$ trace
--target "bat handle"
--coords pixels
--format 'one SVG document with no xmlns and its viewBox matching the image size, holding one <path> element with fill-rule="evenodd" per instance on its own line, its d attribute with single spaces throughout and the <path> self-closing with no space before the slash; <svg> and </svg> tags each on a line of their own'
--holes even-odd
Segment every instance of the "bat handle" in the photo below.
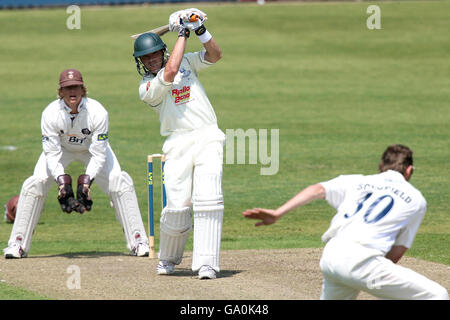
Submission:
<svg viewBox="0 0 450 320">
<path fill-rule="evenodd" d="M 192 14 L 189 19 L 189 22 L 195 22 L 199 20 L 197 19 L 201 18 L 196 14 Z"/>
</svg>

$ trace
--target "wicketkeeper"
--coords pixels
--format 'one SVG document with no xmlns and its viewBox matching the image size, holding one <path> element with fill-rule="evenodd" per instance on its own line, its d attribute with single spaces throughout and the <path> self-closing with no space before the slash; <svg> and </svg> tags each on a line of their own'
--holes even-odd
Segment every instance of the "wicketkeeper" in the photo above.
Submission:
<svg viewBox="0 0 450 320">
<path fill-rule="evenodd" d="M 142 220 L 132 179 L 126 172 L 122 171 L 118 161 L 108 142 L 108 114 L 105 108 L 97 101 L 87 97 L 87 91 L 80 72 L 75 69 L 66 69 L 60 75 L 58 94 L 59 98 L 48 105 L 42 113 L 41 123 L 43 151 L 35 167 L 33 175 L 24 181 L 20 194 L 17 206 L 16 217 L 8 244 L 4 250 L 5 258 L 19 258 L 26 257 L 29 250 L 33 233 L 41 214 L 50 187 L 56 182 L 58 186 L 58 200 L 63 211 L 67 213 L 74 211 L 81 213 L 91 210 L 93 203 L 90 190 L 91 184 L 95 180 L 98 185 L 110 198 L 115 209 L 116 217 L 123 227 L 127 246 L 132 255 L 143 256 L 148 255 L 149 251 L 148 240 Z M 76 190 L 73 190 L 71 176 L 65 173 L 65 169 L 72 161 L 81 161 L 86 167 L 86 171 L 77 178 Z"/>
<path fill-rule="evenodd" d="M 172 274 L 175 266 L 181 263 L 185 246 L 192 224 L 191 204 L 194 217 L 194 241 L 192 271 L 198 271 L 199 279 L 213 279 L 220 270 L 219 259 L 224 204 L 222 189 L 222 170 L 225 135 L 218 127 L 215 112 L 198 78 L 198 72 L 211 66 L 221 58 L 221 50 L 212 36 L 206 29 L 203 23 L 206 19 L 206 14 L 198 9 L 193 8 L 174 12 L 169 19 L 169 30 L 178 33 L 178 38 L 170 55 L 165 44 L 157 34 L 146 33 L 139 36 L 134 43 L 134 55 L 138 71 L 143 77 L 139 87 L 140 98 L 159 114 L 161 135 L 167 137 L 162 150 L 166 156 L 165 173 L 165 183 L 168 203 L 161 213 L 158 274 Z M 185 46 L 192 32 L 203 45 L 204 50 L 192 53 L 185 53 Z"/>
</svg>

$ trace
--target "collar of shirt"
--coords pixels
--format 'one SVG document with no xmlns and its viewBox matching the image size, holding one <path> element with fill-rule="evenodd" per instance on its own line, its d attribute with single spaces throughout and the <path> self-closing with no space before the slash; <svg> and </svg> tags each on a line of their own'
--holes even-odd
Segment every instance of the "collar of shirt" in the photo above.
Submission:
<svg viewBox="0 0 450 320">
<path fill-rule="evenodd" d="M 393 170 L 388 170 L 382 173 L 382 174 L 388 177 L 390 179 L 399 181 L 398 180 L 404 181 L 405 179 L 405 178 L 400 172 Z"/>
<path fill-rule="evenodd" d="M 83 97 L 80 102 L 80 103 L 77 108 L 77 111 L 78 113 L 86 108 L 86 100 L 88 100 L 84 97 Z M 65 102 L 64 99 L 61 98 L 60 100 L 60 104 L 65 111 L 70 114 L 72 110 Z"/>
</svg>

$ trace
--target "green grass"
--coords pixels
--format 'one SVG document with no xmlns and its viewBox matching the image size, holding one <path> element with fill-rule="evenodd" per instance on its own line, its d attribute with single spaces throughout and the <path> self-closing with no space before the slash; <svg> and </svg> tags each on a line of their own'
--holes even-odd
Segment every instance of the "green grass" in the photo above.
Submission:
<svg viewBox="0 0 450 320">
<path fill-rule="evenodd" d="M 280 129 L 280 171 L 274 176 L 260 176 L 261 165 L 224 165 L 223 185 L 226 207 L 223 231 L 222 249 L 321 247 L 320 235 L 327 229 L 334 212 L 325 202 L 313 203 L 290 214 L 271 227 L 253 228 L 254 222 L 242 219 L 241 212 L 250 207 L 277 207 L 307 185 L 347 173 L 376 173 L 380 155 L 388 144 L 403 143 L 415 150 L 415 173 L 411 181 L 427 198 L 428 210 L 413 247 L 407 255 L 450 265 L 449 211 L 450 105 L 450 42 L 448 36 L 450 25 L 450 3 L 445 1 L 403 2 L 380 2 L 382 30 L 367 30 L 366 25 L 368 3 L 290 3 L 258 5 L 252 4 L 198 4 L 198 8 L 208 13 L 207 26 L 223 50 L 223 59 L 215 66 L 201 73 L 200 78 L 216 111 L 221 129 Z M 137 94 L 138 77 L 132 57 L 132 42 L 129 35 L 165 24 L 170 13 L 180 9 L 180 5 L 83 8 L 81 30 L 66 30 L 67 15 L 64 9 L 0 11 L 0 105 L 1 111 L 0 146 L 13 145 L 19 147 L 15 152 L 0 150 L 0 204 L 19 192 L 23 181 L 30 176 L 41 151 L 40 115 L 46 105 L 55 99 L 59 71 L 74 66 L 82 71 L 90 96 L 98 100 L 108 109 L 110 118 L 110 142 L 123 168 L 134 180 L 142 215 L 146 225 L 146 155 L 160 151 L 162 145 L 157 114 L 140 101 Z M 92 211 L 84 215 L 62 213 L 56 201 L 56 187 L 52 187 L 34 237 L 30 255 L 46 255 L 76 252 L 126 252 L 125 240 L 106 196 L 94 185 L 93 190 L 94 206 Z M 0 224 L 0 246 L 5 247 L 11 230 L 11 224 Z M 29 299 L 27 295 L 12 293 L 1 285 L 0 298 L 11 295 L 18 299 Z M 69 166 L 69 173 L 76 177 L 83 170 L 80 164 Z M 200 42 L 192 35 L 188 50 L 199 50 Z M 174 45 L 175 35 L 163 36 L 170 49 Z M 187 249 L 192 250 L 192 238 Z"/>
<path fill-rule="evenodd" d="M 0 283 L 0 300 L 47 300 L 48 298 L 44 296 L 35 293 L 31 291 L 26 290 L 19 288 L 14 287 L 4 283 Z"/>
</svg>

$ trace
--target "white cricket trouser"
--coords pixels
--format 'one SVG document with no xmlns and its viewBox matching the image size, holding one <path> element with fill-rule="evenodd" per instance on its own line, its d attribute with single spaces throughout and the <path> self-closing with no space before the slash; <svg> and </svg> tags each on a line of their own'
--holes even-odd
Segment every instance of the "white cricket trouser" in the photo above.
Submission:
<svg viewBox="0 0 450 320">
<path fill-rule="evenodd" d="M 216 126 L 209 126 L 190 132 L 175 133 L 168 137 L 163 146 L 163 152 L 166 156 L 165 171 L 165 182 L 167 201 L 167 211 L 168 215 L 175 214 L 177 210 L 187 216 L 186 208 L 193 206 L 194 226 L 194 242 L 192 270 L 196 271 L 203 265 L 208 265 L 219 271 L 219 262 L 220 242 L 224 209 L 222 187 L 223 148 L 225 139 L 224 133 Z M 188 236 L 186 231 L 189 227 L 179 224 L 180 236 L 176 246 L 170 254 L 170 249 L 166 244 L 175 236 L 161 233 L 159 257 L 162 261 L 166 257 L 174 257 L 170 260 L 175 263 L 180 263 L 185 244 Z M 165 216 L 161 226 L 167 222 L 174 221 L 171 225 L 177 225 L 177 219 Z"/>
<path fill-rule="evenodd" d="M 109 195 L 116 203 L 120 204 L 122 195 L 115 189 L 126 189 L 124 198 L 131 198 L 128 202 L 129 208 L 116 208 L 116 218 L 123 225 L 128 249 L 132 250 L 136 241 L 143 242 L 148 242 L 145 230 L 139 210 L 132 181 L 126 173 L 122 172 L 118 161 L 112 149 L 108 145 L 107 152 L 106 162 L 103 168 L 95 178 L 95 181 L 102 191 Z M 55 182 L 48 169 L 44 153 L 42 153 L 35 167 L 33 176 L 27 179 L 23 185 L 19 202 L 24 205 L 19 205 L 16 214 L 16 220 L 13 226 L 8 244 L 10 244 L 19 240 L 24 251 L 28 252 L 31 244 L 31 240 L 34 229 L 41 215 L 45 200 L 51 187 Z M 79 161 L 87 165 L 91 158 L 90 152 L 76 152 L 63 151 L 60 161 L 65 169 L 72 161 Z M 76 182 L 77 177 L 72 177 L 72 185 L 76 194 Z"/>
<path fill-rule="evenodd" d="M 361 290 L 383 299 L 409 300 L 415 299 L 419 300 L 432 299 L 448 299 L 448 294 L 446 289 L 437 283 L 425 277 L 410 269 L 395 264 L 390 260 L 384 257 L 382 252 L 375 249 L 368 248 L 354 242 L 337 238 L 333 238 L 326 243 L 320 262 L 320 267 L 323 274 L 323 281 L 321 299 L 326 300 L 342 300 L 355 299 Z"/>
</svg>

